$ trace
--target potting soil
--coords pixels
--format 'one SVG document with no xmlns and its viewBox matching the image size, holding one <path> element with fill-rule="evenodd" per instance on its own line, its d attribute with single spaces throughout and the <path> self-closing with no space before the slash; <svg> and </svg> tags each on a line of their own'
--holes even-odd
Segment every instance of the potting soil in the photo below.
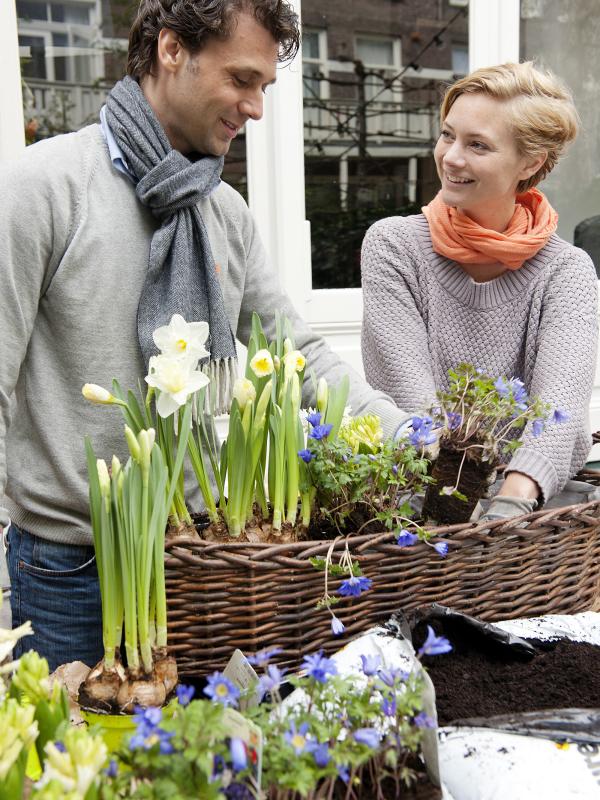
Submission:
<svg viewBox="0 0 600 800">
<path fill-rule="evenodd" d="M 424 657 L 422 661 L 434 682 L 439 725 L 448 724 L 455 720 L 558 708 L 600 708 L 600 647 L 587 643 L 562 639 L 550 641 L 529 640 L 537 649 L 531 660 L 512 653 L 509 648 L 500 648 L 481 638 L 474 639 L 467 634 L 454 630 L 450 635 L 435 624 L 438 634 L 448 635 L 453 647 L 452 653 Z M 424 632 L 417 630 L 413 634 L 414 645 L 419 646 Z"/>
</svg>

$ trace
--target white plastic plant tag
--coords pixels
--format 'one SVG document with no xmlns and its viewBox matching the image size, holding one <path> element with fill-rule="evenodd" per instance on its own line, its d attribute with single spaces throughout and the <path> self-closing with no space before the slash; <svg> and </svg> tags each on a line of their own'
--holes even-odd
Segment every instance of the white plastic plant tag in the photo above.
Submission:
<svg viewBox="0 0 600 800">
<path fill-rule="evenodd" d="M 243 693 L 253 686 L 257 686 L 259 679 L 256 672 L 243 653 L 240 649 L 236 649 L 230 659 L 223 672 L 226 678 L 228 679 Z M 240 699 L 239 708 L 243 711 L 252 706 L 258 705 L 261 698 L 259 692 L 255 690 L 255 693 Z"/>
<path fill-rule="evenodd" d="M 254 791 L 260 796 L 263 742 L 261 729 L 251 721 L 247 719 L 234 709 L 226 708 L 224 712 L 223 719 L 227 737 L 241 739 L 244 743 Z M 235 652 L 240 654 L 243 659 L 243 655 L 239 650 Z M 228 678 L 233 681 L 233 677 Z"/>
</svg>

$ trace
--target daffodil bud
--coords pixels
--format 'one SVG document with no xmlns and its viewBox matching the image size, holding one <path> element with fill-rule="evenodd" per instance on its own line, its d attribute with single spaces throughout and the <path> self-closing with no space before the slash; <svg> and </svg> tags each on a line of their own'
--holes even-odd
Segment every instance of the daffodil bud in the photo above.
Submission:
<svg viewBox="0 0 600 800">
<path fill-rule="evenodd" d="M 110 496 L 110 477 L 107 465 L 104 459 L 97 459 L 96 463 L 99 483 L 102 496 L 105 497 Z"/>
<path fill-rule="evenodd" d="M 85 399 L 93 403 L 100 404 L 115 404 L 116 399 L 108 390 L 96 384 L 86 383 L 82 388 L 82 393 Z"/>
<path fill-rule="evenodd" d="M 138 440 L 140 452 L 139 462 L 144 472 L 148 471 L 150 467 L 151 450 L 154 443 L 154 432 L 153 428 L 148 430 L 141 430 L 138 436 Z"/>
<path fill-rule="evenodd" d="M 323 377 L 321 377 L 318 382 L 317 387 L 317 394 L 316 399 L 317 405 L 317 409 L 323 416 L 326 412 L 328 400 L 328 385 L 326 379 Z"/>
<path fill-rule="evenodd" d="M 113 481 L 118 480 L 120 474 L 122 469 L 120 461 L 116 455 L 113 455 L 111 465 L 111 477 Z"/>
<path fill-rule="evenodd" d="M 281 365 L 281 361 L 278 355 L 275 355 L 273 358 L 274 368 L 276 373 L 279 373 Z"/>
<path fill-rule="evenodd" d="M 125 428 L 125 436 L 128 446 L 131 455 L 135 461 L 140 462 L 140 448 L 138 440 L 133 431 L 130 427 L 126 425 Z"/>
<path fill-rule="evenodd" d="M 294 350 L 294 347 L 292 342 L 290 338 L 286 337 L 284 340 L 283 345 L 284 356 Z"/>
<path fill-rule="evenodd" d="M 252 381 L 246 378 L 239 378 L 234 382 L 233 392 L 233 396 L 237 401 L 241 412 L 243 412 L 248 402 L 254 402 L 256 398 L 256 390 Z"/>
</svg>

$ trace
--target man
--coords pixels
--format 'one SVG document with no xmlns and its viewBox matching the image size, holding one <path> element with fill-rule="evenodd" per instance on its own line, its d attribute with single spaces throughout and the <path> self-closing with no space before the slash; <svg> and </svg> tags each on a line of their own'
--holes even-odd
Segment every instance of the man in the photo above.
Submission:
<svg viewBox="0 0 600 800">
<path fill-rule="evenodd" d="M 262 116 L 264 91 L 275 81 L 277 62 L 292 57 L 299 45 L 298 19 L 283 0 L 143 0 L 130 35 L 128 76 L 113 89 L 101 114 L 101 124 L 36 144 L 0 172 L 0 495 L 5 494 L 0 524 L 8 526 L 8 557 L 12 586 L 13 626 L 31 618 L 36 635 L 23 643 L 47 657 L 52 667 L 78 658 L 92 666 L 102 655 L 100 606 L 90 529 L 83 435 L 89 433 L 96 451 L 104 457 L 124 454 L 121 417 L 112 407 L 100 411 L 83 400 L 80 387 L 87 381 L 109 386 L 113 377 L 129 388 L 143 378 L 152 349 L 151 332 L 178 311 L 187 319 L 204 319 L 210 322 L 210 370 L 223 388 L 230 385 L 235 365 L 235 339 L 247 342 L 253 310 L 260 314 L 268 336 L 273 335 L 275 308 L 292 320 L 297 344 L 316 373 L 335 383 L 350 370 L 297 315 L 268 264 L 254 223 L 241 196 L 219 179 L 224 157 L 241 126 Z M 353 373 L 350 400 L 355 413 L 369 412 L 380 414 L 386 433 L 393 434 L 407 416 Z M 303 401 L 315 403 L 308 381 Z"/>
</svg>

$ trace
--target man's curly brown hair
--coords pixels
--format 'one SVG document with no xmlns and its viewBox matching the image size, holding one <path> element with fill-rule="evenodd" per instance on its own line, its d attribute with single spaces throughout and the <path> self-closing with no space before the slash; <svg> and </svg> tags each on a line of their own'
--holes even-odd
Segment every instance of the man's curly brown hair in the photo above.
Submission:
<svg viewBox="0 0 600 800">
<path fill-rule="evenodd" d="M 273 37 L 279 44 L 279 61 L 288 61 L 294 57 L 300 46 L 300 33 L 298 16 L 285 0 L 141 0 L 130 32 L 127 70 L 127 74 L 139 81 L 146 75 L 152 74 L 155 66 L 159 33 L 164 27 L 176 33 L 185 47 L 192 53 L 198 53 L 209 37 L 226 38 L 234 29 L 237 17 L 242 12 L 250 13 Z"/>
</svg>

